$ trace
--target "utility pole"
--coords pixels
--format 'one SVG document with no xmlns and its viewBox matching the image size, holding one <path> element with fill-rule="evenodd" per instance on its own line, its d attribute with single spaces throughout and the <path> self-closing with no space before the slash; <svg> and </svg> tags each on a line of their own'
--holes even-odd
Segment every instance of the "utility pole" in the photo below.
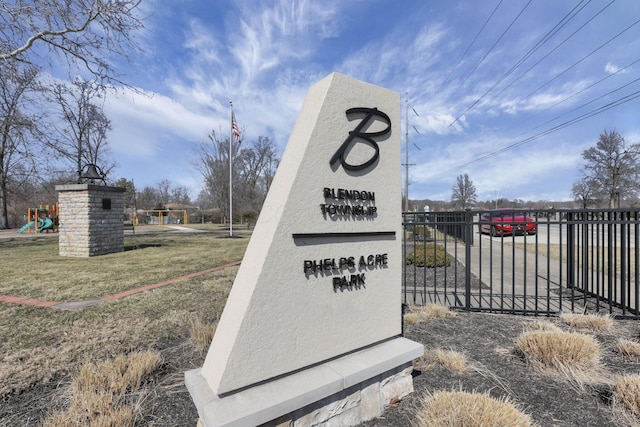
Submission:
<svg viewBox="0 0 640 427">
<path fill-rule="evenodd" d="M 409 134 L 408 105 L 408 92 L 406 92 L 405 107 L 405 163 L 402 165 L 405 166 L 405 181 L 404 202 L 404 206 L 403 208 L 405 212 L 409 212 L 409 166 L 413 165 L 409 163 Z"/>
</svg>

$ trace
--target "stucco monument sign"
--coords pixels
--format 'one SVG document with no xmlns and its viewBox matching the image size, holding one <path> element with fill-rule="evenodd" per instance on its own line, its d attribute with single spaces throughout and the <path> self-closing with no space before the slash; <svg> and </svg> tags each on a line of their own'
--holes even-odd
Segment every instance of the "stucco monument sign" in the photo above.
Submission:
<svg viewBox="0 0 640 427">
<path fill-rule="evenodd" d="M 412 392 L 411 361 L 423 354 L 423 346 L 402 337 L 401 294 L 402 253 L 401 246 L 400 97 L 397 93 L 334 73 L 310 87 L 258 220 L 202 368 L 187 372 L 184 378 L 204 426 L 293 425 L 354 425 L 379 415 L 392 400 Z"/>
</svg>

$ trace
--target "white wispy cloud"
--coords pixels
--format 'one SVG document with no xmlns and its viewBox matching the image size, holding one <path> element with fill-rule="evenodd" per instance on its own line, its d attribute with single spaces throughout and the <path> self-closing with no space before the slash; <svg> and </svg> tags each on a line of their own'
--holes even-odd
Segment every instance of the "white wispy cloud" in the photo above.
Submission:
<svg viewBox="0 0 640 427">
<path fill-rule="evenodd" d="M 604 71 L 609 74 L 624 73 L 628 73 L 629 71 L 628 69 L 619 67 L 619 66 L 608 61 L 604 68 Z"/>
<path fill-rule="evenodd" d="M 329 1 L 321 3 L 309 1 L 280 0 L 267 7 L 257 8 L 254 2 L 244 3 L 240 11 L 238 32 L 232 34 L 229 40 L 231 53 L 242 68 L 244 78 L 251 81 L 260 78 L 261 74 L 291 60 L 299 60 L 308 56 L 316 45 L 324 38 L 332 36 L 334 31 L 334 22 L 338 9 L 338 3 Z"/>
<path fill-rule="evenodd" d="M 116 156 L 140 156 L 144 158 L 152 158 L 162 149 L 163 145 L 168 144 L 177 139 L 184 142 L 192 142 L 204 139 L 212 124 L 212 119 L 197 111 L 193 111 L 176 101 L 164 95 L 142 92 L 136 92 L 129 89 L 125 89 L 116 95 L 110 94 L 107 98 L 105 104 L 105 110 L 112 123 L 112 131 L 109 138 L 109 145 Z"/>
<path fill-rule="evenodd" d="M 587 42 L 562 48 L 523 75 L 524 71 L 550 49 L 551 43 L 502 82 L 497 81 L 570 7 L 562 4 L 549 8 L 532 3 L 524 17 L 480 64 L 482 57 L 523 5 L 505 3 L 465 57 L 461 56 L 494 6 L 465 0 L 449 6 L 442 2 L 409 2 L 408 13 L 385 17 L 384 25 L 373 25 L 360 19 L 363 6 L 371 13 L 385 1 L 252 0 L 228 3 L 225 8 L 195 0 L 179 5 L 150 0 L 152 19 L 144 34 L 149 53 L 142 63 L 150 70 L 137 85 L 155 96 L 145 99 L 129 92 L 123 99 L 111 100 L 110 113 L 114 126 L 113 150 L 126 156 L 139 152 L 139 159 L 159 158 L 168 152 L 167 146 L 203 141 L 209 131 L 227 128 L 229 100 L 233 100 L 238 125 L 246 129 L 245 137 L 269 136 L 283 150 L 309 86 L 334 70 L 402 93 L 409 93 L 409 105 L 419 113 L 419 118 L 409 111 L 411 140 L 423 150 L 410 150 L 412 190 L 448 199 L 456 174 L 468 172 L 481 191 L 502 191 L 498 196 L 521 197 L 538 194 L 557 195 L 550 177 L 569 176 L 559 185 L 566 194 L 582 145 L 598 140 L 593 121 L 581 122 L 581 126 L 541 138 L 533 144 L 523 144 L 479 162 L 474 160 L 517 141 L 518 134 L 532 135 L 553 126 L 553 119 L 596 96 L 589 91 L 577 93 L 601 77 L 597 73 L 616 73 L 633 60 L 625 49 L 603 56 L 550 81 L 593 47 Z M 635 129 L 635 115 L 627 110 L 599 126 Z M 170 173 L 182 182 L 198 184 L 197 172 Z M 157 38 L 174 43 L 164 52 Z M 208 13 L 180 13 L 189 7 Z"/>
</svg>

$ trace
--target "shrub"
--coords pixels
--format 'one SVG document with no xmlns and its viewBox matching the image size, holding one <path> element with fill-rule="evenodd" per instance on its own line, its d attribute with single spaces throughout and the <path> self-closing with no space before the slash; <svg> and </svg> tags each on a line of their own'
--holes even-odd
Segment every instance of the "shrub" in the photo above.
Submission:
<svg viewBox="0 0 640 427">
<path fill-rule="evenodd" d="M 411 306 L 410 310 L 404 315 L 404 319 L 407 324 L 416 324 L 431 319 L 453 317 L 457 316 L 456 312 L 449 310 L 449 308 L 445 306 L 437 304 L 429 304 L 425 306 Z"/>
<path fill-rule="evenodd" d="M 560 317 L 566 324 L 572 327 L 580 329 L 589 329 L 598 332 L 605 332 L 610 331 L 613 325 L 613 321 L 611 317 L 607 316 L 588 314 L 562 313 Z"/>
<path fill-rule="evenodd" d="M 629 360 L 636 361 L 640 360 L 640 343 L 630 340 L 624 339 L 620 339 L 617 344 L 618 350 L 625 359 Z"/>
<path fill-rule="evenodd" d="M 437 349 L 425 352 L 424 355 L 414 361 L 414 367 L 423 371 L 431 369 L 434 366 L 440 366 L 452 372 L 462 373 L 467 372 L 469 368 L 466 357 L 464 354 L 451 350 L 443 350 L 437 347 Z"/>
<path fill-rule="evenodd" d="M 530 322 L 525 325 L 525 329 L 528 331 L 549 332 L 561 332 L 561 329 L 554 324 L 548 321 L 544 320 L 537 319 Z"/>
<path fill-rule="evenodd" d="M 561 371 L 567 368 L 571 370 L 589 370 L 599 366 L 600 347 L 597 341 L 592 337 L 581 333 L 571 332 L 529 331 L 522 334 L 518 337 L 516 344 L 517 348 L 528 362 L 537 367 L 554 369 Z"/>
<path fill-rule="evenodd" d="M 615 403 L 624 406 L 622 407 L 637 417 L 640 416 L 640 375 L 624 375 L 616 379 L 614 397 Z"/>
<path fill-rule="evenodd" d="M 431 228 L 428 228 L 424 225 L 415 225 L 414 228 L 414 234 L 417 238 L 419 240 L 428 240 L 432 238 L 433 233 Z"/>
<path fill-rule="evenodd" d="M 427 395 L 416 415 L 418 422 L 418 426 L 443 427 L 474 426 L 513 427 L 528 427 L 533 425 L 531 418 L 522 412 L 506 398 L 496 399 L 484 393 L 452 392 L 442 391 Z"/>
<path fill-rule="evenodd" d="M 436 267 L 449 267 L 451 264 L 451 256 L 446 253 L 444 246 L 440 245 L 427 244 L 425 245 L 418 244 L 414 247 L 414 251 L 407 254 L 406 259 L 406 264 L 410 265 L 414 264 L 419 267 L 435 268 Z"/>
</svg>

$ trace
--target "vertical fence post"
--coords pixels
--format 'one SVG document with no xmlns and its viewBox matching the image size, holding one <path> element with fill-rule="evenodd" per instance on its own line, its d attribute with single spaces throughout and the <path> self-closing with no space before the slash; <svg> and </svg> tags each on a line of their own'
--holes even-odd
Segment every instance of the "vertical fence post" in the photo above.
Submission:
<svg viewBox="0 0 640 427">
<path fill-rule="evenodd" d="M 619 212 L 620 218 L 620 284 L 620 302 L 622 306 L 622 312 L 623 316 L 626 315 L 627 308 L 630 307 L 630 301 L 627 301 L 627 288 L 628 284 L 627 271 L 627 228 L 629 223 L 628 220 L 627 212 L 622 210 Z"/>
<path fill-rule="evenodd" d="M 567 288 L 573 288 L 575 283 L 575 235 L 574 212 L 569 210 L 566 217 L 567 221 Z"/>
<path fill-rule="evenodd" d="M 465 308 L 470 311 L 471 305 L 471 246 L 473 243 L 473 215 L 470 209 L 466 209 L 464 217 L 465 221 L 465 236 L 464 240 L 465 248 Z"/>
</svg>

